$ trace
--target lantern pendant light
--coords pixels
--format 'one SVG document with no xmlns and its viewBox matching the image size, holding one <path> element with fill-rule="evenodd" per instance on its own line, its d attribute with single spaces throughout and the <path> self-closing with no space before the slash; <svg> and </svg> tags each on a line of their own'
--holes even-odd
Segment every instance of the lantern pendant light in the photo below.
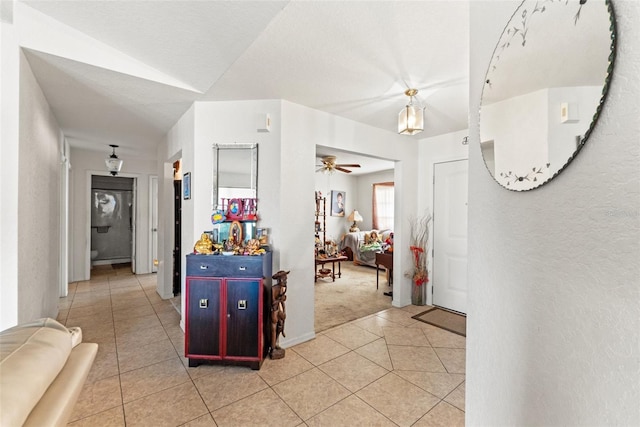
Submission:
<svg viewBox="0 0 640 427">
<path fill-rule="evenodd" d="M 111 175 L 115 176 L 119 173 L 121 169 L 123 164 L 123 160 L 119 159 L 115 153 L 115 149 L 119 145 L 110 145 L 112 148 L 112 153 L 105 161 L 106 166 Z"/>
<path fill-rule="evenodd" d="M 398 134 L 413 135 L 420 133 L 424 130 L 424 118 L 423 114 L 424 110 L 418 106 L 413 106 L 413 97 L 418 93 L 418 89 L 407 89 L 404 94 L 409 97 L 409 103 L 398 113 Z"/>
</svg>

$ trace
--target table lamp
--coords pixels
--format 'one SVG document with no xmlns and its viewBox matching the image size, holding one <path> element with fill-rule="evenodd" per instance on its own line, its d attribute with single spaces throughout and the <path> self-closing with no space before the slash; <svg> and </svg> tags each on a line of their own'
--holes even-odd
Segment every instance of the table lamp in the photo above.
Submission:
<svg viewBox="0 0 640 427">
<path fill-rule="evenodd" d="M 363 217 L 361 216 L 357 210 L 353 210 L 351 214 L 347 217 L 348 221 L 353 222 L 353 223 L 349 230 L 351 232 L 356 232 L 360 231 L 356 224 L 357 222 L 361 222 L 363 221 Z"/>
</svg>

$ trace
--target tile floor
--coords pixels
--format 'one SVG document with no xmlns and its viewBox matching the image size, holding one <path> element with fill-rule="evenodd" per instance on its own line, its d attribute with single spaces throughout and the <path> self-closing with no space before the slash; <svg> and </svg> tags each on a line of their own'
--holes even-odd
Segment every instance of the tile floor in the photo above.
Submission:
<svg viewBox="0 0 640 427">
<path fill-rule="evenodd" d="M 411 316 L 426 309 L 422 307 L 391 308 L 322 332 L 313 340 L 287 349 L 285 359 L 265 361 L 259 372 L 248 368 L 204 365 L 194 368 L 187 368 L 187 360 L 183 357 L 184 337 L 179 325 L 179 315 L 170 301 L 160 299 L 155 291 L 156 275 L 133 275 L 121 268 L 95 275 L 91 280 L 70 285 L 68 297 L 60 300 L 59 320 L 70 326 L 82 326 L 84 341 L 99 343 L 98 355 L 71 418 L 70 426 L 347 426 L 464 426 L 465 372 L 465 338 L 414 320 Z"/>
</svg>

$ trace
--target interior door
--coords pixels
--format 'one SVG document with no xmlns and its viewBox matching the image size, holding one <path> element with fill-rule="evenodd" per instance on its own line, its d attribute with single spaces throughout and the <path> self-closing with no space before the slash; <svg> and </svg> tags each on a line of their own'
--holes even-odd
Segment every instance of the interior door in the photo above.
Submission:
<svg viewBox="0 0 640 427">
<path fill-rule="evenodd" d="M 150 199 L 151 219 L 151 257 L 152 261 L 151 266 L 151 272 L 156 273 L 158 269 L 158 197 L 158 180 L 157 176 L 152 176 L 150 179 L 150 193 L 151 201 Z"/>
<path fill-rule="evenodd" d="M 131 235 L 130 239 L 131 249 L 131 270 L 134 275 L 136 272 L 136 260 L 137 256 L 136 249 L 136 221 L 137 213 L 136 215 L 137 203 L 137 178 L 133 178 L 132 196 L 130 212 L 130 225 Z"/>
<path fill-rule="evenodd" d="M 178 180 L 173 180 L 174 188 L 174 239 L 173 262 L 173 293 L 175 297 L 181 293 L 181 213 L 181 201 L 182 181 Z"/>
<path fill-rule="evenodd" d="M 466 314 L 467 290 L 467 213 L 468 179 L 468 160 L 454 161 L 434 164 L 434 177 L 433 254 L 432 284 L 433 288 L 433 304 L 445 308 Z"/>
</svg>

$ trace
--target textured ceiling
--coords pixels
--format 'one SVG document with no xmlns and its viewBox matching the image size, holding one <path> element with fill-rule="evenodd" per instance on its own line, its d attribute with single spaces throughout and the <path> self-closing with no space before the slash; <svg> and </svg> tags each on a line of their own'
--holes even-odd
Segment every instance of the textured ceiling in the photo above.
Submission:
<svg viewBox="0 0 640 427">
<path fill-rule="evenodd" d="M 397 114 L 408 99 L 402 94 L 407 87 L 418 87 L 418 98 L 426 108 L 426 128 L 420 138 L 467 128 L 468 82 L 468 3 L 463 1 L 343 1 L 339 2 L 309 1 L 274 2 L 270 1 L 41 1 L 19 0 L 14 9 L 14 19 L 21 31 L 20 44 L 63 130 L 73 144 L 103 150 L 106 144 L 117 143 L 130 150 L 151 150 L 195 100 L 283 99 L 395 132 Z"/>
</svg>

